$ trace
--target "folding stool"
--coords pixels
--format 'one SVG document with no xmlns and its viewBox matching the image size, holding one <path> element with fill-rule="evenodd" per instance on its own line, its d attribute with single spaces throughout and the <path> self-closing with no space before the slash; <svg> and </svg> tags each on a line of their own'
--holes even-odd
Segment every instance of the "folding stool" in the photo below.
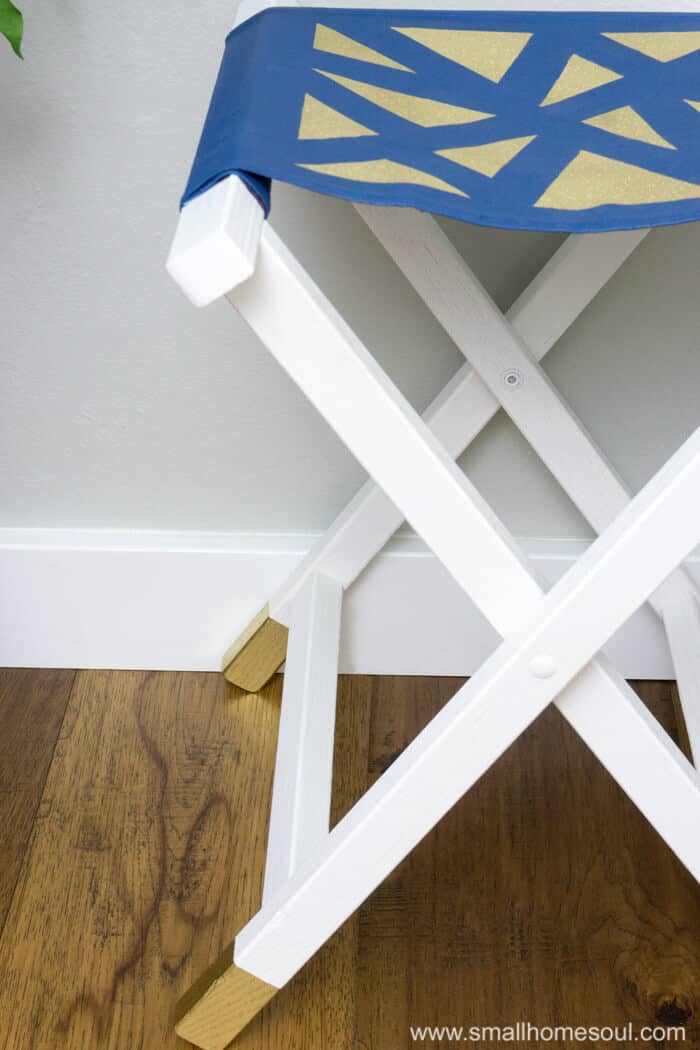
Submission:
<svg viewBox="0 0 700 1050">
<path fill-rule="evenodd" d="M 650 226 L 700 218 L 700 187 L 678 177 L 677 147 L 626 105 L 583 121 L 605 134 L 652 147 L 669 150 L 641 191 L 634 175 L 614 199 L 614 219 L 600 204 L 610 170 L 587 156 L 580 202 L 570 203 L 570 185 L 542 196 L 570 214 L 571 224 L 541 227 L 587 230 L 591 215 L 603 216 L 597 233 L 573 233 L 504 317 L 427 211 L 393 207 L 386 187 L 415 169 L 393 160 L 300 165 L 299 178 L 311 187 L 352 197 L 362 217 L 467 360 L 420 418 L 266 222 L 254 174 L 219 170 L 183 207 L 167 268 L 193 302 L 203 305 L 224 294 L 371 476 L 369 480 L 225 654 L 224 674 L 248 692 L 259 690 L 286 661 L 262 908 L 189 992 L 178 1007 L 177 1032 L 205 1050 L 222 1050 L 336 930 L 549 703 L 553 702 L 693 875 L 700 880 L 700 837 L 687 832 L 700 818 L 700 777 L 600 650 L 638 607 L 647 600 L 665 625 L 678 680 L 684 730 L 695 764 L 700 760 L 700 611 L 696 586 L 681 563 L 700 542 L 700 430 L 691 436 L 647 485 L 633 498 L 538 363 L 642 241 L 648 230 L 634 227 L 643 211 Z M 504 639 L 491 656 L 340 822 L 329 832 L 336 684 L 343 594 L 406 519 Z M 546 594 L 511 536 L 454 462 L 502 407 L 600 537 Z M 365 79 L 322 69 L 321 74 L 366 106 L 390 107 L 386 77 L 413 73 L 401 48 L 390 55 L 342 32 L 335 16 L 346 8 L 380 8 L 417 16 L 419 0 L 311 3 L 298 9 L 316 8 L 316 51 L 338 57 L 343 71 L 356 59 Z M 626 10 L 690 15 L 692 23 L 605 35 L 672 73 L 673 62 L 700 63 L 700 3 L 636 2 Z M 444 12 L 518 12 L 519 4 L 442 0 L 439 12 L 421 11 L 421 29 L 398 29 L 413 47 L 435 46 L 425 21 Z M 564 67 L 571 84 L 552 88 L 554 103 L 625 79 L 622 74 L 600 75 L 586 58 Z M 314 97 L 305 112 L 310 122 L 331 121 L 340 139 L 377 135 L 352 112 L 340 113 Z M 472 145 L 465 165 L 484 177 L 531 136 L 496 142 L 498 156 Z M 518 57 L 500 50 L 472 70 L 498 84 Z M 605 3 L 542 0 L 526 10 L 600 12 Z M 241 27 L 265 8 L 282 7 L 293 18 L 293 6 L 247 0 L 238 12 Z M 695 97 L 677 99 L 680 123 L 700 118 L 700 76 Z M 443 178 L 429 173 L 415 191 L 420 204 L 428 192 L 445 193 Z M 459 190 L 442 211 L 465 207 L 470 195 Z M 384 87 L 371 80 L 366 64 L 377 64 Z M 610 86 L 610 98 L 624 99 L 623 88 Z M 361 169 L 369 186 L 350 184 Z M 700 153 L 696 155 L 695 183 L 700 182 Z"/>
</svg>

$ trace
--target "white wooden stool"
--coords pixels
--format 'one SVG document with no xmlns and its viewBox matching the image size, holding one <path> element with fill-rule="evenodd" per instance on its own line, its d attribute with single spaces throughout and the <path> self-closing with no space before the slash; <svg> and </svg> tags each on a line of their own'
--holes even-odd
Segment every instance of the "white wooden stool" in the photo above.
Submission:
<svg viewBox="0 0 700 1050">
<path fill-rule="evenodd" d="M 177 1032 L 205 1050 L 221 1050 L 305 963 L 549 703 L 554 703 L 694 876 L 700 880 L 700 836 L 687 830 L 700 825 L 700 777 L 615 669 L 598 655 L 605 642 L 647 600 L 666 626 L 677 675 L 687 735 L 696 764 L 700 759 L 700 609 L 695 586 L 681 563 L 700 542 L 700 430 L 693 435 L 636 497 L 629 493 L 538 363 L 645 237 L 645 229 L 570 236 L 505 317 L 501 314 L 429 213 L 359 204 L 358 211 L 467 360 L 421 419 L 265 221 L 262 206 L 240 177 L 230 174 L 184 206 L 167 268 L 189 297 L 201 306 L 224 294 L 372 477 L 223 658 L 225 676 L 244 690 L 257 691 L 286 663 L 262 908 L 179 1004 Z M 501 635 L 501 645 L 333 830 L 329 832 L 336 683 L 343 594 L 406 519 Z M 600 537 L 561 581 L 545 593 L 513 539 L 454 462 L 502 407 Z M 699 12 L 698 4 L 637 3 L 631 9 Z M 599 10 L 606 4 L 550 2 L 527 8 Z M 239 24 L 270 4 L 256 0 L 241 5 Z M 484 9 L 488 4 L 442 0 L 440 9 Z M 359 7 L 420 8 L 420 2 L 366 2 Z M 503 0 L 491 8 L 518 9 Z M 352 6 L 325 0 L 325 8 Z"/>
</svg>

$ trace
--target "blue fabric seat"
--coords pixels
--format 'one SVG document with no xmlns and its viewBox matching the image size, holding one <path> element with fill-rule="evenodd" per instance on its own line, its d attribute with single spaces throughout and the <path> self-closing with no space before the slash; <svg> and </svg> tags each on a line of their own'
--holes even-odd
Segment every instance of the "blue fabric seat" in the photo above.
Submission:
<svg viewBox="0 0 700 1050">
<path fill-rule="evenodd" d="M 269 210 L 271 180 L 276 179 L 355 201 L 413 207 L 480 224 L 511 228 L 591 232 L 672 224 L 700 219 L 700 14 L 651 14 L 392 11 L 303 8 L 274 8 L 252 18 L 230 34 L 183 204 L 231 172 L 239 174 Z"/>
</svg>

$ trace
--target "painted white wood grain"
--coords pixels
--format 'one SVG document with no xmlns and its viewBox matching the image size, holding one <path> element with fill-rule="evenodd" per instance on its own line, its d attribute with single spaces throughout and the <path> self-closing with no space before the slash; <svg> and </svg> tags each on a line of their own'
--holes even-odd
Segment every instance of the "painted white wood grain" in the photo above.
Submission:
<svg viewBox="0 0 700 1050">
<path fill-rule="evenodd" d="M 283 690 L 263 895 L 263 905 L 292 876 L 301 863 L 328 835 L 330 817 L 337 682 L 343 589 L 336 581 L 317 573 L 311 576 L 297 597 L 290 631 Z"/>
<path fill-rule="evenodd" d="M 234 952 L 236 964 L 278 987 L 285 983 L 483 773 L 549 702 L 559 695 L 559 705 L 574 726 L 592 732 L 597 751 L 613 767 L 614 773 L 695 877 L 700 879 L 700 839 L 687 833 L 689 814 L 700 814 L 700 781 L 695 770 L 667 737 L 616 684 L 608 668 L 598 662 L 583 670 L 605 641 L 700 541 L 700 520 L 691 512 L 700 492 L 700 430 L 687 441 L 558 585 L 532 603 L 528 620 L 494 654 L 421 733 L 330 834 L 329 838 L 237 936 Z M 602 698 L 603 734 L 592 710 L 594 697 Z M 574 678 L 574 693 L 561 693 Z"/>
<path fill-rule="evenodd" d="M 538 591 L 510 534 L 364 346 L 269 226 L 264 226 L 255 278 L 229 293 L 229 299 L 265 345 L 468 594 L 492 623 L 501 623 L 506 634 L 518 625 L 523 605 L 531 604 Z M 506 565 L 513 576 L 513 594 L 493 587 L 494 567 L 502 575 Z M 464 559 L 466 547 L 479 552 L 477 557 Z"/>
<path fill-rule="evenodd" d="M 229 175 L 186 204 L 181 210 L 166 265 L 167 271 L 194 305 L 200 307 L 207 306 L 250 277 L 254 268 L 264 215 L 261 205 L 238 175 Z M 237 9 L 234 28 L 250 16 L 243 2 Z M 268 0 L 267 7 L 281 6 L 277 0 Z M 294 6 L 297 0 L 289 0 L 289 6 Z"/>
<path fill-rule="evenodd" d="M 453 715 L 434 748 L 436 729 L 429 727 L 407 752 L 406 779 L 395 785 L 391 769 L 384 793 L 378 784 L 359 805 L 360 825 L 348 823 L 335 853 L 331 841 L 276 896 L 237 941 L 237 963 L 271 983 L 284 983 L 454 801 L 457 781 L 462 793 L 550 700 L 566 704 L 558 694 L 583 665 L 700 539 L 700 523 L 682 511 L 695 500 L 700 479 L 700 434 L 694 436 L 616 520 L 566 578 L 544 597 L 499 522 L 307 275 L 270 230 L 263 231 L 259 263 L 253 280 L 229 296 L 269 349 L 423 536 L 449 571 L 502 634 L 514 636 L 497 650 L 451 705 Z M 681 795 L 685 805 L 700 806 L 694 770 L 668 740 L 652 735 L 629 701 L 629 689 L 610 669 L 596 665 L 586 687 L 588 706 L 615 705 L 621 731 L 629 722 L 627 740 L 642 735 L 657 764 Z M 616 750 L 601 740 L 597 722 L 581 722 L 594 750 L 611 755 L 615 776 L 682 859 L 700 874 L 698 849 L 688 850 L 685 823 L 680 835 L 678 818 L 648 795 L 649 773 L 621 746 Z M 657 542 L 663 534 L 674 555 L 664 560 Z M 446 783 L 439 773 L 459 755 L 459 759 Z M 430 785 L 416 814 L 418 784 Z M 574 706 L 567 716 L 577 728 Z"/>
<path fill-rule="evenodd" d="M 201 307 L 208 305 L 233 287 L 249 278 L 254 270 L 258 244 L 264 218 L 262 207 L 238 176 L 230 176 L 221 180 L 204 193 L 194 198 L 182 209 L 166 265 L 166 269 L 194 305 Z"/>
<path fill-rule="evenodd" d="M 631 493 L 551 382 L 519 334 L 519 329 L 506 319 L 433 218 L 413 210 L 400 217 L 396 209 L 358 206 L 358 211 L 416 291 L 567 494 L 597 533 L 601 533 L 631 500 Z M 543 306 L 552 301 L 560 311 L 569 294 L 577 298 L 582 294 L 573 282 L 548 284 L 543 279 L 534 297 Z M 597 243 L 598 235 L 582 238 L 584 246 L 594 248 L 588 260 L 592 265 L 608 251 L 610 239 Z M 696 586 L 682 568 L 677 570 L 678 584 L 693 596 Z M 662 612 L 657 597 L 650 601 L 657 614 Z M 555 267 L 553 276 L 560 277 L 564 267 Z"/>
<path fill-rule="evenodd" d="M 536 452 L 597 532 L 601 533 L 630 499 L 623 484 L 516 333 L 431 215 L 411 210 L 404 215 L 395 208 L 357 207 L 360 214 L 413 287 Z"/>
<path fill-rule="evenodd" d="M 506 315 L 515 330 L 528 340 L 532 352 L 539 358 L 543 357 L 635 249 L 645 235 L 645 231 L 569 237 Z M 311 572 L 321 571 L 333 576 L 348 587 L 360 574 L 403 522 L 403 516 L 378 485 L 370 479 L 360 490 L 294 572 L 270 600 L 271 615 L 280 622 L 287 624 L 293 598 Z M 500 408 L 499 401 L 466 363 L 426 410 L 423 418 L 450 456 L 456 459 L 481 431 Z"/>
</svg>

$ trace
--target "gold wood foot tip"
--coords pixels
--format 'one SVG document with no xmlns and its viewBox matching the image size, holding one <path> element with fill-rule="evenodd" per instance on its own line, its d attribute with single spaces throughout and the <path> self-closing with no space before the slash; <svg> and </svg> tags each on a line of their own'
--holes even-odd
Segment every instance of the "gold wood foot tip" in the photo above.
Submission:
<svg viewBox="0 0 700 1050">
<path fill-rule="evenodd" d="M 230 1043 L 274 996 L 278 989 L 234 965 L 232 961 L 233 944 L 222 955 L 192 986 L 179 1001 L 176 1008 L 175 1028 L 178 1035 L 203 1050 L 224 1050 Z"/>
<path fill-rule="evenodd" d="M 257 692 L 268 682 L 285 661 L 287 648 L 288 628 L 270 617 L 267 604 L 251 622 L 246 629 L 227 650 L 223 662 L 223 672 L 226 679 L 233 684 L 248 692 Z"/>
</svg>

